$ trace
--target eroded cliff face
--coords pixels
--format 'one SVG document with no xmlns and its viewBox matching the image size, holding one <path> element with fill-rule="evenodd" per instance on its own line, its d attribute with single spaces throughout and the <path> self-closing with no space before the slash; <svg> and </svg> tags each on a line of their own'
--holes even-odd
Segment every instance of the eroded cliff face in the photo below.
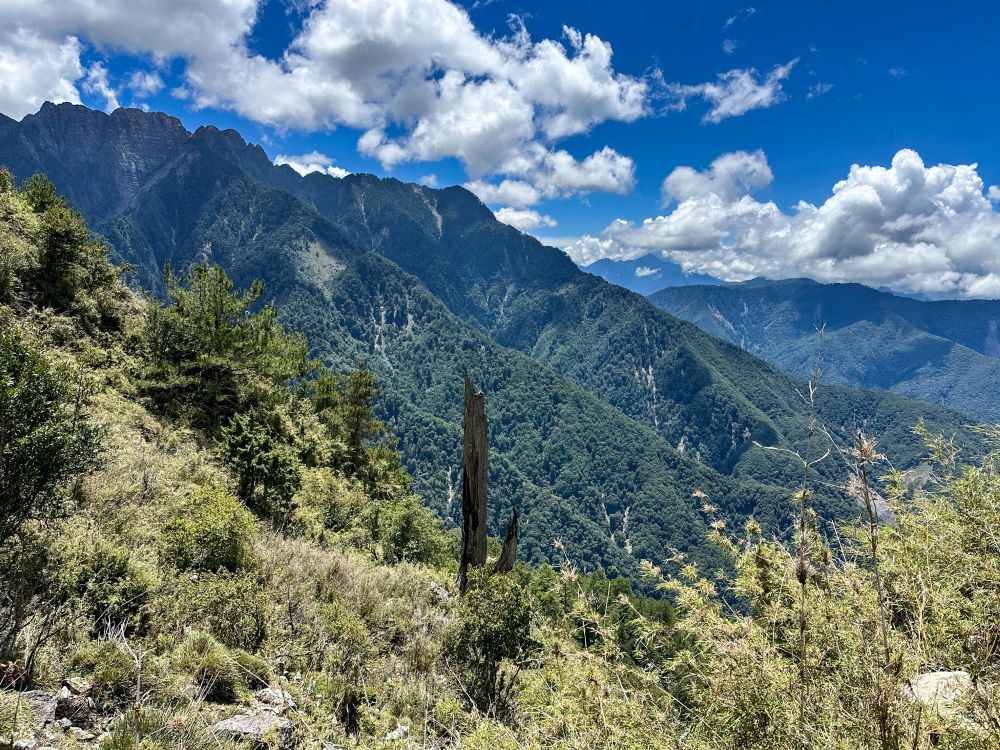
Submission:
<svg viewBox="0 0 1000 750">
<path fill-rule="evenodd" d="M 90 222 L 98 222 L 123 210 L 141 187 L 157 170 L 174 157 L 191 136 L 178 119 L 161 113 L 147 113 L 137 109 L 118 109 L 109 115 L 80 105 L 66 104 L 56 105 L 46 102 L 38 113 L 26 116 L 20 123 L 10 120 L 0 123 L 0 150 L 7 164 L 17 176 L 44 171 Z M 93 188 L 94 184 L 102 185 L 100 191 Z"/>
</svg>

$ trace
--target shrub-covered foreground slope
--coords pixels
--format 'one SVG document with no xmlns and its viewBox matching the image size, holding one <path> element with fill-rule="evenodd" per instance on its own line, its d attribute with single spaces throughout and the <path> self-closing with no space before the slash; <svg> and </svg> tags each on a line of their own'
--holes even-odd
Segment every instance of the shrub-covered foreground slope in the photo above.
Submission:
<svg viewBox="0 0 1000 750">
<path fill-rule="evenodd" d="M 786 455 L 754 444 L 800 447 L 806 438 L 810 409 L 799 396 L 803 383 L 659 310 L 641 298 L 581 272 L 561 253 L 497 221 L 485 206 L 461 187 L 437 191 L 366 175 L 301 177 L 287 167 L 274 167 L 260 148 L 249 146 L 234 132 L 203 128 L 188 134 L 174 118 L 122 109 L 108 115 L 72 105 L 44 106 L 38 114 L 0 128 L 0 157 L 21 177 L 51 167 L 56 183 L 110 241 L 118 256 L 130 262 L 144 285 L 162 291 L 163 263 L 183 270 L 196 261 L 219 262 L 241 287 L 262 276 L 286 323 L 306 334 L 315 354 L 342 370 L 363 357 L 385 385 L 381 412 L 398 435 L 404 458 L 425 501 L 447 516 L 456 512 L 461 375 L 468 367 L 487 392 L 492 408 L 494 531 L 512 504 L 525 512 L 525 554 L 535 560 L 554 559 L 553 540 L 560 539 L 576 560 L 617 573 L 635 572 L 635 560 L 676 546 L 703 562 L 720 563 L 717 552 L 705 546 L 693 491 L 708 493 L 732 523 L 754 512 L 769 531 L 788 529 L 792 509 L 783 490 L 798 480 L 798 468 Z M 891 396 L 824 387 L 815 408 L 841 443 L 859 423 L 886 437 L 893 462 L 910 466 L 921 454 L 910 428 L 923 416 L 938 431 L 959 431 L 964 419 L 951 412 Z M 834 488 L 834 476 L 818 501 L 826 518 L 853 514 L 856 504 Z"/>
<path fill-rule="evenodd" d="M 981 421 L 1000 421 L 1000 405 L 994 395 L 1000 391 L 1000 302 L 992 300 L 946 301 L 922 301 L 897 296 L 855 284 L 821 284 L 804 279 L 770 282 L 761 280 L 715 287 L 667 288 L 649 297 L 655 305 L 792 373 L 804 373 L 819 366 L 825 381 L 840 385 L 887 390 L 960 410 Z"/>
<path fill-rule="evenodd" d="M 234 289 L 221 268 L 201 265 L 168 280 L 166 305 L 142 302 L 122 286 L 104 248 L 43 179 L 32 179 L 21 194 L 0 171 L 0 745 L 20 748 L 143 750 L 366 747 L 559 748 L 995 748 L 997 743 L 1000 583 L 1000 479 L 993 454 L 977 467 L 962 468 L 950 442 L 928 436 L 932 462 L 920 476 L 891 473 L 884 487 L 897 525 L 839 529 L 832 548 L 817 529 L 808 478 L 797 499 L 801 512 L 791 550 L 772 541 L 754 521 L 729 527 L 708 500 L 697 512 L 712 526 L 711 542 L 734 565 L 732 581 L 677 556 L 645 573 L 673 605 L 634 596 L 625 581 L 579 575 L 566 557 L 556 569 L 521 564 L 510 574 L 477 578 L 466 598 L 455 597 L 455 540 L 411 494 L 396 454 L 371 410 L 376 384 L 364 369 L 335 375 L 305 359 L 305 342 L 276 323 L 276 309 L 258 303 L 261 288 Z M 858 441 L 850 492 L 868 509 L 874 503 L 867 477 L 887 470 L 871 441 Z"/>
</svg>

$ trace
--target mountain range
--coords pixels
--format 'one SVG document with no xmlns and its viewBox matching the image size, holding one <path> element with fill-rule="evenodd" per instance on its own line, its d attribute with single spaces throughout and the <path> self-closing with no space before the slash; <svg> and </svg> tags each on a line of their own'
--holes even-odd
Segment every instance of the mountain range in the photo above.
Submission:
<svg viewBox="0 0 1000 750">
<path fill-rule="evenodd" d="M 723 284 L 722 280 L 705 274 L 685 273 L 680 265 L 650 254 L 638 258 L 627 260 L 618 260 L 606 258 L 581 266 L 581 269 L 639 294 L 648 295 L 668 287 L 694 285 Z"/>
<path fill-rule="evenodd" d="M 898 296 L 857 284 L 821 284 L 804 278 L 779 281 L 758 280 L 721 286 L 697 286 L 665 289 L 649 297 L 654 304 L 678 317 L 691 321 L 708 333 L 727 340 L 797 376 L 804 377 L 817 368 L 823 382 L 847 386 L 881 389 L 951 407 L 982 421 L 1000 422 L 1000 334 L 1000 300 L 955 300 L 925 301 Z"/>
<path fill-rule="evenodd" d="M 711 566 L 722 558 L 705 539 L 708 522 L 694 493 L 707 493 L 730 524 L 753 514 L 771 533 L 785 533 L 793 514 L 790 495 L 802 472 L 794 458 L 763 446 L 803 449 L 814 415 L 844 445 L 858 426 L 879 435 L 896 466 L 916 464 L 924 450 L 911 428 L 923 416 L 931 428 L 971 440 L 964 414 L 888 393 L 823 385 L 811 406 L 803 400 L 804 383 L 771 364 L 676 317 L 639 295 L 578 269 L 564 253 L 496 220 L 487 207 L 463 187 L 436 189 L 360 173 L 341 178 L 317 173 L 301 176 L 288 166 L 274 166 L 261 147 L 247 144 L 236 131 L 204 127 L 189 133 L 175 117 L 126 108 L 107 114 L 77 105 L 46 105 L 35 115 L 0 121 L 0 159 L 20 180 L 42 171 L 110 244 L 116 259 L 129 262 L 136 285 L 159 294 L 165 265 L 182 270 L 197 261 L 217 262 L 243 287 L 262 277 L 286 324 L 306 333 L 314 355 L 341 369 L 365 360 L 382 382 L 381 414 L 400 439 L 400 449 L 424 501 L 446 517 L 455 518 L 460 500 L 462 377 L 467 369 L 486 394 L 491 444 L 491 529 L 496 533 L 514 505 L 523 514 L 523 556 L 533 561 L 554 560 L 553 540 L 561 540 L 571 560 L 615 574 L 634 574 L 639 559 L 662 559 L 674 547 Z M 828 518 L 852 515 L 854 502 L 833 486 L 816 491 L 817 508 Z M 832 460 L 817 469 L 835 486 L 846 478 L 844 468 Z"/>
</svg>

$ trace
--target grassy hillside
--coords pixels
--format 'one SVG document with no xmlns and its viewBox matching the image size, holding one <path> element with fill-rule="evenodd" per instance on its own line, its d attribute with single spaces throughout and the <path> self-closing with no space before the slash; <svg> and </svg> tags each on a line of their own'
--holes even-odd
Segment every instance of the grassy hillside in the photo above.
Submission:
<svg viewBox="0 0 1000 750">
<path fill-rule="evenodd" d="M 1000 484 L 995 453 L 978 466 L 961 467 L 951 442 L 930 436 L 927 471 L 919 476 L 890 472 L 885 497 L 897 524 L 839 529 L 832 548 L 817 528 L 809 474 L 796 498 L 796 534 L 788 548 L 772 540 L 755 521 L 733 527 L 707 497 L 696 510 L 735 575 L 731 580 L 665 549 L 644 572 L 662 601 L 635 596 L 625 581 L 579 574 L 568 549 L 559 548 L 559 567 L 520 565 L 510 574 L 476 577 L 470 594 L 455 596 L 456 540 L 412 495 L 391 440 L 371 411 L 376 385 L 365 369 L 331 373 L 305 358 L 306 341 L 280 326 L 259 285 L 234 288 L 219 266 L 199 265 L 166 281 L 164 302 L 143 301 L 123 286 L 106 248 L 42 178 L 16 192 L 10 174 L 0 170 L 0 744 L 18 748 L 182 750 L 357 747 L 566 748 L 993 748 L 997 735 Z M 874 501 L 867 477 L 887 470 L 875 444 L 862 439 L 851 456 L 851 494 L 869 511 Z"/>
<path fill-rule="evenodd" d="M 649 297 L 655 305 L 800 377 L 819 367 L 824 382 L 845 386 L 883 389 L 956 409 L 982 421 L 1000 422 L 1000 407 L 992 396 L 1000 387 L 1000 346 L 997 342 L 997 326 L 1000 321 L 1000 302 L 987 300 L 967 301 L 921 301 L 900 297 L 855 284 L 822 285 L 805 279 L 774 282 L 758 281 L 716 287 L 667 288 Z"/>
</svg>

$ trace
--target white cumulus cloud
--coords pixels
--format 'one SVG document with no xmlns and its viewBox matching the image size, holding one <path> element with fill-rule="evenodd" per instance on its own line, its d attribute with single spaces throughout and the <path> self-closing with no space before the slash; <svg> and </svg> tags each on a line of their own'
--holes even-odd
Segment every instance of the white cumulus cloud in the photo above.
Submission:
<svg viewBox="0 0 1000 750">
<path fill-rule="evenodd" d="M 544 227 L 549 228 L 557 226 L 557 222 L 549 216 L 541 214 L 537 211 L 530 209 L 518 209 L 505 207 L 498 210 L 495 215 L 498 220 L 523 231 Z"/>
<path fill-rule="evenodd" d="M 53 39 L 23 28 L 5 28 L 0 25 L 0 112 L 17 120 L 38 110 L 44 101 L 80 103 L 80 95 L 75 83 L 83 74 L 80 58 L 81 44 L 75 37 L 67 36 L 60 39 Z"/>
<path fill-rule="evenodd" d="M 635 169 L 633 160 L 606 146 L 580 161 L 564 150 L 550 150 L 538 144 L 531 144 L 502 163 L 499 171 L 508 177 L 496 183 L 479 180 L 470 181 L 465 186 L 480 197 L 485 203 L 504 203 L 520 208 L 532 205 L 544 199 L 560 198 L 596 191 L 625 194 L 635 186 Z"/>
<path fill-rule="evenodd" d="M 888 167 L 852 165 L 846 178 L 834 185 L 830 197 L 818 206 L 802 201 L 790 212 L 781 211 L 775 203 L 756 200 L 751 194 L 771 183 L 771 171 L 762 152 L 725 154 L 704 171 L 679 166 L 664 180 L 664 195 L 672 210 L 638 223 L 617 219 L 597 237 L 585 236 L 566 248 L 576 261 L 589 262 L 601 257 L 634 258 L 652 252 L 681 264 L 686 271 L 704 272 L 733 281 L 759 276 L 774 278 L 805 275 L 826 282 L 852 281 L 910 292 L 969 297 L 1000 297 L 1000 215 L 994 205 L 1000 190 L 986 187 L 975 164 L 926 166 L 916 151 L 905 149 L 896 153 Z"/>
<path fill-rule="evenodd" d="M 317 172 L 329 175 L 338 178 L 342 178 L 352 173 L 335 165 L 335 159 L 317 151 L 313 151 L 302 155 L 278 155 L 273 162 L 277 165 L 287 165 L 300 174 L 304 176 L 310 173 Z"/>
<path fill-rule="evenodd" d="M 105 102 L 104 111 L 111 112 L 119 107 L 118 91 L 110 84 L 107 71 L 102 63 L 94 63 L 87 69 L 87 73 L 83 83 L 83 89 L 88 93 L 102 97 Z"/>
<path fill-rule="evenodd" d="M 157 95 L 164 87 L 164 83 L 159 73 L 152 71 L 135 71 L 131 76 L 129 80 L 128 87 L 136 96 L 143 98 Z"/>
</svg>

